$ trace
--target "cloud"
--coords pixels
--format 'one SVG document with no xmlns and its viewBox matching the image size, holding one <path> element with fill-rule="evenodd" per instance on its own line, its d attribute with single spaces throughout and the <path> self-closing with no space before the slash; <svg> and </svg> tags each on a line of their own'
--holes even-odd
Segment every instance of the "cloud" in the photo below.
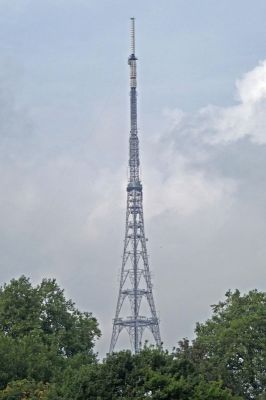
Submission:
<svg viewBox="0 0 266 400">
<path fill-rule="evenodd" d="M 144 181 L 147 185 L 145 213 L 149 216 L 148 225 L 151 230 L 151 248 L 152 270 L 156 272 L 155 282 L 157 302 L 161 317 L 162 336 L 171 343 L 183 336 L 193 337 L 194 322 L 208 318 L 208 306 L 220 300 L 227 289 L 239 287 L 241 291 L 256 287 L 265 290 L 264 279 L 265 258 L 264 239 L 266 232 L 265 222 L 266 180 L 266 132 L 265 101 L 266 63 L 265 60 L 236 82 L 236 104 L 229 107 L 206 106 L 192 113 L 187 113 L 179 109 L 164 109 L 165 129 L 155 138 L 151 138 L 146 148 L 149 153 L 146 161 Z"/>
<path fill-rule="evenodd" d="M 246 103 L 252 104 L 257 103 L 266 99 L 266 60 L 260 62 L 258 66 L 257 66 L 252 70 L 244 74 L 243 78 L 236 82 L 237 93 L 240 100 L 243 104 L 248 104 Z"/>
<path fill-rule="evenodd" d="M 265 111 L 266 105 L 266 61 L 264 60 L 252 70 L 244 74 L 242 78 L 236 81 L 236 98 L 238 103 L 229 107 L 220 107 L 213 105 L 209 105 L 198 110 L 196 113 L 188 114 L 178 110 L 166 110 L 167 116 L 171 118 L 170 128 L 178 131 L 182 135 L 198 137 L 201 141 L 211 145 L 224 144 L 237 141 L 246 137 L 256 144 L 266 144 L 266 115 Z"/>
<path fill-rule="evenodd" d="M 236 183 L 233 179 L 216 176 L 209 176 L 204 167 L 198 168 L 193 168 L 189 158 L 176 151 L 173 143 L 168 142 L 163 145 L 160 143 L 153 150 L 153 154 L 159 154 L 156 158 L 156 168 L 149 169 L 148 165 L 145 169 L 145 182 L 147 182 L 147 211 L 146 215 L 150 218 L 166 213 L 171 213 L 177 216 L 188 216 L 217 204 L 222 201 L 224 206 L 227 204 L 229 207 L 233 199 L 234 193 L 236 189 Z"/>
<path fill-rule="evenodd" d="M 141 158 L 144 192 L 144 211 L 152 269 L 155 273 L 155 297 L 161 316 L 164 342 L 171 346 L 181 337 L 191 334 L 196 320 L 205 317 L 208 305 L 216 301 L 232 284 L 241 288 L 262 280 L 264 272 L 265 203 L 266 159 L 263 145 L 266 139 L 266 123 L 264 114 L 266 62 L 262 62 L 236 82 L 236 104 L 230 107 L 207 106 L 193 113 L 167 109 L 156 118 L 165 120 L 165 128 L 156 136 L 140 135 Z M 91 311 L 100 319 L 104 334 L 100 351 L 107 352 L 118 287 L 117 277 L 121 261 L 126 200 L 127 139 L 119 105 L 102 112 L 98 126 L 90 130 L 89 121 L 93 115 L 82 117 L 79 108 L 62 101 L 42 104 L 29 104 L 28 109 L 20 104 L 15 70 L 7 69 L 0 85 L 0 215 L 1 223 L 0 232 L 1 274 L 4 281 L 23 273 L 38 279 L 43 276 L 55 276 L 81 308 Z"/>
</svg>

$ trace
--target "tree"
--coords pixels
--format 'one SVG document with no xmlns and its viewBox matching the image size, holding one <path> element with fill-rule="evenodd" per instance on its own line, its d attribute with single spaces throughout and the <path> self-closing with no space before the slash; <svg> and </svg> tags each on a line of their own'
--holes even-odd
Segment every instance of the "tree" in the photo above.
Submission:
<svg viewBox="0 0 266 400">
<path fill-rule="evenodd" d="M 49 391 L 49 384 L 38 383 L 24 379 L 25 380 L 11 381 L 4 390 L 0 391 L 0 400 L 24 400 L 28 399 L 33 400 L 47 400 L 48 391 Z"/>
<path fill-rule="evenodd" d="M 101 364 L 81 367 L 78 371 L 72 370 L 65 371 L 62 387 L 56 387 L 57 392 L 51 400 L 57 399 L 72 400 L 126 400 L 130 399 L 139 400 L 147 399 L 160 400 L 240 400 L 240 398 L 232 395 L 228 389 L 223 388 L 222 382 L 209 382 L 199 375 L 190 361 L 185 366 L 185 361 L 177 359 L 174 353 L 169 353 L 160 349 L 146 347 L 138 354 L 132 355 L 130 351 L 123 351 L 109 355 Z"/>
<path fill-rule="evenodd" d="M 83 313 L 79 311 L 71 300 L 66 300 L 62 289 L 60 289 L 55 280 L 44 279 L 39 286 L 33 287 L 28 278 L 23 276 L 16 280 L 14 279 L 9 283 L 0 288 L 0 389 L 5 388 L 8 383 L 14 380 L 25 380 L 40 382 L 50 382 L 54 380 L 67 368 L 95 362 L 95 356 L 93 352 L 94 341 L 100 334 L 96 319 L 89 313 Z"/>
<path fill-rule="evenodd" d="M 100 363 L 93 352 L 95 339 L 99 337 L 100 333 L 96 319 L 89 313 L 81 313 L 71 300 L 66 299 L 63 291 L 54 280 L 44 279 L 38 286 L 33 286 L 28 278 L 22 277 L 0 288 L 0 400 L 122 400 L 136 399 L 167 400 L 266 400 L 266 294 L 253 291 L 241 296 L 239 291 L 227 292 L 225 301 L 213 306 L 213 315 L 209 320 L 196 326 L 196 338 L 192 344 L 186 339 L 180 342 L 178 348 L 170 352 L 165 350 L 147 346 L 139 353 L 134 355 L 129 350 L 110 354 Z"/>
<path fill-rule="evenodd" d="M 235 292 L 227 291 L 225 301 L 213 306 L 213 316 L 205 323 L 197 325 L 196 330 L 197 337 L 193 345 L 193 357 L 198 359 L 198 363 L 206 378 L 215 380 L 222 379 L 226 387 L 231 388 L 233 392 L 250 400 L 266 394 L 266 293 L 262 293 L 255 290 L 251 291 L 247 294 L 241 295 L 237 289 Z"/>
</svg>

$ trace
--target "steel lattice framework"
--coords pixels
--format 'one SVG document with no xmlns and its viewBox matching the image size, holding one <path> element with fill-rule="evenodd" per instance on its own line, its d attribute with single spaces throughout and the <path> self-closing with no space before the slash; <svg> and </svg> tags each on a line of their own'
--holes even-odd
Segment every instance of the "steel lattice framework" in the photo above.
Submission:
<svg viewBox="0 0 266 400">
<path fill-rule="evenodd" d="M 143 332 L 146 328 L 150 329 L 157 346 L 161 346 L 161 340 L 158 319 L 153 296 L 151 278 L 148 259 L 144 227 L 142 186 L 140 178 L 139 145 L 137 122 L 137 79 L 135 48 L 135 19 L 131 17 L 131 55 L 129 56 L 128 63 L 130 67 L 130 125 L 129 152 L 129 179 L 127 187 L 127 200 L 126 223 L 123 256 L 119 292 L 115 316 L 113 323 L 113 329 L 110 348 L 110 352 L 113 352 L 120 332 L 125 328 L 128 332 L 133 350 L 136 353 L 140 351 Z M 122 315 L 124 305 L 127 300 L 130 305 L 131 315 L 124 317 Z M 144 301 L 146 302 L 147 315 L 140 315 L 140 308 Z"/>
</svg>

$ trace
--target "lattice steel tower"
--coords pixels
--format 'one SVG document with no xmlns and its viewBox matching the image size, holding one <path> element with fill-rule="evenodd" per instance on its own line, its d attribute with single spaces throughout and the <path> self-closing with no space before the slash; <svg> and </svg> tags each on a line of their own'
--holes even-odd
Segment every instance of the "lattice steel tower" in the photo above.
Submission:
<svg viewBox="0 0 266 400">
<path fill-rule="evenodd" d="M 135 55 L 135 19 L 131 17 L 131 55 L 129 56 L 128 63 L 130 67 L 130 126 L 129 149 L 129 179 L 127 187 L 127 200 L 126 223 L 124 246 L 119 292 L 115 316 L 113 323 L 113 329 L 110 348 L 110 352 L 113 352 L 119 335 L 122 330 L 126 329 L 130 337 L 132 347 L 135 353 L 139 352 L 143 333 L 146 328 L 150 329 L 157 346 L 161 346 L 161 340 L 158 319 L 153 296 L 152 289 L 151 277 L 147 252 L 145 232 L 144 229 L 142 185 L 140 179 L 139 144 L 137 124 L 137 94 L 136 63 L 137 59 Z M 126 301 L 129 302 L 131 316 L 123 316 Z M 145 315 L 140 315 L 140 309 L 144 301 L 146 302 L 146 308 Z"/>
</svg>

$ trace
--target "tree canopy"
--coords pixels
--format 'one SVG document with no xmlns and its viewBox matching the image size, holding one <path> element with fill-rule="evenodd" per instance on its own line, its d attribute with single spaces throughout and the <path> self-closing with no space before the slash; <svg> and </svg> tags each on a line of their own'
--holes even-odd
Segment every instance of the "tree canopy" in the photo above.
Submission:
<svg viewBox="0 0 266 400">
<path fill-rule="evenodd" d="M 213 316 L 205 323 L 201 324 L 197 324 L 196 331 L 197 336 L 193 346 L 194 355 L 198 356 L 198 361 L 205 376 L 209 379 L 222 379 L 227 387 L 231 388 L 234 392 L 242 396 L 246 399 L 253 399 L 260 395 L 266 395 L 266 293 L 259 292 L 255 290 L 243 295 L 240 294 L 239 289 L 233 292 L 227 291 L 225 301 L 213 306 Z"/>
<path fill-rule="evenodd" d="M 243 295 L 238 290 L 226 293 L 225 300 L 212 307 L 213 312 L 211 318 L 204 323 L 197 324 L 195 332 L 196 336 L 193 343 L 184 338 L 172 352 L 146 345 L 141 352 L 135 355 L 128 351 L 123 351 L 107 355 L 104 360 L 99 361 L 94 351 L 95 340 L 101 336 L 97 321 L 91 313 L 80 312 L 72 301 L 65 298 L 64 292 L 54 280 L 44 279 L 39 285 L 33 286 L 28 278 L 23 276 L 18 279 L 14 279 L 0 288 L 0 400 L 116 400 L 120 399 L 187 400 L 266 400 L 266 294 L 255 290 Z"/>
<path fill-rule="evenodd" d="M 96 319 L 89 313 L 82 313 L 77 309 L 72 301 L 66 299 L 63 291 L 54 280 L 44 280 L 34 288 L 27 277 L 23 276 L 17 280 L 13 279 L 10 283 L 3 286 L 0 291 L 0 388 L 4 388 L 13 381 L 21 381 L 24 385 L 26 380 L 45 383 L 54 381 L 59 372 L 76 362 L 94 362 L 95 358 L 93 351 L 94 341 L 100 334 Z"/>
</svg>

